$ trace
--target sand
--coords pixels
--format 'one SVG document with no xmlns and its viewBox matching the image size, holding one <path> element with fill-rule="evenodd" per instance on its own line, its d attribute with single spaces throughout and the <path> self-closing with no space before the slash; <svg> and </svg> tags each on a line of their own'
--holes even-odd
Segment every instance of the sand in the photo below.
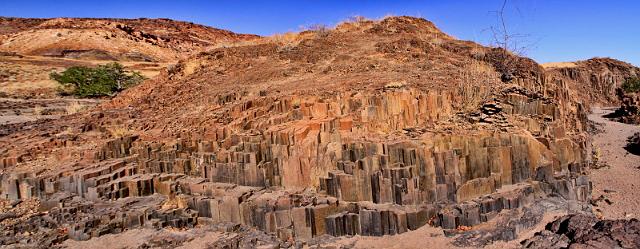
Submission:
<svg viewBox="0 0 640 249">
<path fill-rule="evenodd" d="M 603 201 L 598 202 L 594 210 L 598 216 L 599 212 L 605 219 L 619 219 L 640 218 L 640 168 L 640 156 L 629 153 L 624 148 L 627 138 L 636 132 L 640 132 L 640 127 L 636 125 L 625 124 L 608 120 L 602 116 L 613 111 L 612 109 L 607 109 L 595 108 L 588 118 L 593 121 L 602 125 L 603 132 L 594 136 L 593 145 L 594 150 L 599 150 L 600 161 L 609 167 L 592 170 L 590 176 L 594 187 L 592 195 L 595 198 L 603 196 L 612 202 L 610 205 Z"/>
</svg>

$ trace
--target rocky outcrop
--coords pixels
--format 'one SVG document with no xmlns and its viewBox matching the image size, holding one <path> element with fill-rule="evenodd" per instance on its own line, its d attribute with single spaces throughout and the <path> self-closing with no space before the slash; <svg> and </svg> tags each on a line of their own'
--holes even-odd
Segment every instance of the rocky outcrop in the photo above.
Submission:
<svg viewBox="0 0 640 249">
<path fill-rule="evenodd" d="M 627 146 L 624 148 L 629 152 L 637 155 L 640 154 L 640 132 L 636 132 L 631 136 L 627 138 Z"/>
<path fill-rule="evenodd" d="M 85 221 L 56 219 L 55 226 L 65 228 L 70 239 L 83 239 L 137 227 L 179 227 L 213 223 L 230 222 L 259 228 L 284 240 L 291 238 L 304 240 L 327 234 L 336 236 L 351 235 L 383 236 L 406 232 L 428 224 L 450 229 L 474 226 L 490 220 L 503 210 L 518 209 L 545 195 L 559 195 L 568 200 L 587 202 L 592 188 L 583 170 L 587 164 L 583 145 L 566 138 L 561 129 L 541 129 L 540 124 L 527 126 L 540 137 L 522 133 L 503 131 L 462 134 L 441 134 L 414 128 L 452 116 L 449 95 L 445 93 L 420 92 L 409 89 L 395 89 L 372 94 L 350 94 L 328 99 L 309 97 L 301 100 L 264 98 L 245 102 L 230 109 L 236 120 L 245 117 L 258 117 L 268 109 L 275 118 L 254 118 L 249 122 L 229 122 L 227 126 L 207 131 L 199 139 L 181 139 L 173 143 L 146 142 L 137 136 L 125 137 L 109 141 L 91 157 L 95 163 L 71 166 L 42 173 L 12 171 L 2 175 L 2 195 L 10 200 L 41 199 L 49 216 L 56 214 L 66 217 L 80 207 L 90 208 L 104 202 L 161 195 L 178 203 L 173 209 L 165 210 L 159 201 L 144 205 L 144 210 L 109 208 L 108 215 L 122 216 L 121 223 L 105 222 L 102 216 L 91 214 Z M 501 111 L 506 115 L 539 115 L 544 119 L 562 119 L 556 105 L 533 101 L 523 92 L 508 90 L 497 100 L 502 104 L 485 104 L 482 109 L 489 116 Z M 358 134 L 386 133 L 401 130 L 403 140 L 363 139 Z M 60 193 L 85 199 L 79 203 L 59 197 Z M 254 132 L 231 132 L 238 129 Z"/>
<path fill-rule="evenodd" d="M 593 216 L 585 215 L 573 215 L 559 218 L 559 219 L 548 224 L 542 232 L 538 232 L 534 237 L 521 242 L 524 248 L 636 248 L 640 247 L 640 223 L 637 219 L 625 220 L 599 220 Z"/>
<path fill-rule="evenodd" d="M 620 107 L 610 114 L 607 117 L 613 120 L 624 123 L 631 124 L 640 124 L 640 96 L 638 93 L 630 92 L 631 93 L 625 92 L 621 89 L 617 89 L 617 95 L 620 102 Z"/>
<path fill-rule="evenodd" d="M 228 223 L 256 228 L 283 241 L 312 241 L 323 236 L 363 235 L 376 236 L 399 234 L 427 225 L 442 227 L 448 231 L 467 230 L 507 213 L 514 213 L 552 195 L 569 204 L 587 203 L 592 189 L 585 170 L 590 164 L 584 107 L 564 82 L 547 81 L 541 68 L 531 60 L 521 59 L 515 78 L 504 84 L 490 63 L 470 57 L 468 44 L 440 34 L 434 25 L 420 18 L 396 17 L 376 22 L 346 23 L 322 36 L 310 31 L 299 34 L 297 43 L 286 41 L 213 50 L 181 63 L 154 80 L 145 83 L 91 112 L 52 122 L 17 128 L 12 135 L 0 138 L 2 166 L 1 196 L 16 201 L 34 198 L 42 200 L 44 226 L 6 226 L 9 236 L 23 233 L 50 234 L 53 228 L 62 231 L 48 241 L 83 239 L 140 227 L 182 227 Z M 508 232 L 516 233 L 518 225 L 510 224 Z M 537 220 L 532 218 L 521 226 L 529 226 Z M 444 44 L 432 42 L 438 36 Z"/>
<path fill-rule="evenodd" d="M 547 74 L 548 81 L 556 81 L 568 84 L 583 102 L 601 105 L 617 104 L 619 101 L 616 96 L 616 89 L 620 87 L 627 78 L 640 76 L 640 68 L 625 62 L 609 58 L 593 58 L 588 60 L 568 63 L 551 63 L 545 65 Z"/>
</svg>

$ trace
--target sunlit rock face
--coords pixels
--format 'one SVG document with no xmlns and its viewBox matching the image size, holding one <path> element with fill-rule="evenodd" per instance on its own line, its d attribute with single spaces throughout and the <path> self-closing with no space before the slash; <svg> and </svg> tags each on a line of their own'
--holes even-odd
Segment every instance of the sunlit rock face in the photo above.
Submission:
<svg viewBox="0 0 640 249">
<path fill-rule="evenodd" d="M 570 200 L 586 201 L 590 193 L 589 179 L 581 175 L 586 162 L 584 144 L 570 139 L 564 133 L 560 111 L 555 105 L 510 92 L 499 99 L 500 111 L 492 115 L 504 120 L 510 115 L 538 115 L 550 120 L 548 128 L 533 119 L 526 123 L 530 131 L 512 126 L 505 121 L 498 130 L 443 132 L 433 131 L 434 123 L 454 117 L 451 92 L 422 92 L 410 89 L 394 89 L 369 93 L 343 94 L 330 98 L 304 97 L 278 99 L 264 98 L 249 100 L 232 108 L 233 120 L 246 120 L 241 127 L 233 122 L 195 139 L 180 139 L 170 143 L 147 142 L 134 135 L 112 140 L 95 153 L 92 164 L 58 169 L 44 174 L 28 173 L 10 173 L 3 177 L 3 195 L 11 199 L 37 197 L 47 201 L 63 193 L 96 202 L 132 197 L 155 196 L 159 198 L 176 199 L 178 214 L 166 217 L 161 205 L 151 207 L 150 217 L 138 211 L 121 211 L 126 220 L 121 226 L 127 227 L 154 224 L 161 226 L 194 226 L 200 219 L 209 222 L 231 222 L 254 226 L 284 238 L 291 236 L 307 238 L 324 234 L 341 235 L 378 235 L 402 233 L 428 223 L 449 229 L 476 225 L 492 218 L 502 210 L 519 208 L 546 194 L 558 194 Z M 76 235 L 83 238 L 94 236 L 89 233 Z M 92 222 L 102 218 L 97 214 Z"/>
<path fill-rule="evenodd" d="M 29 222 L 53 229 L 65 229 L 63 234 L 27 226 L 15 226 L 11 233 L 31 230 L 49 244 L 69 239 L 81 240 L 140 227 L 170 227 L 191 228 L 197 225 L 231 223 L 254 227 L 284 241 L 307 240 L 327 234 L 380 236 L 398 234 L 430 225 L 450 230 L 472 227 L 495 218 L 504 210 L 518 210 L 553 195 L 575 205 L 584 205 L 591 194 L 591 185 L 585 171 L 591 161 L 584 104 L 568 83 L 548 79 L 536 63 L 522 57 L 514 80 L 504 84 L 494 68 L 494 49 L 479 47 L 485 55 L 470 54 L 470 43 L 442 36 L 429 21 L 405 16 L 353 24 L 343 24 L 325 36 L 302 32 L 299 44 L 282 44 L 270 40 L 263 43 L 214 50 L 180 63 L 159 77 L 133 89 L 94 110 L 49 123 L 36 123 L 29 127 L 7 127 L 14 135 L 3 137 L 0 165 L 2 169 L 1 196 L 11 200 L 40 199 L 39 208 L 48 212 Z"/>
</svg>

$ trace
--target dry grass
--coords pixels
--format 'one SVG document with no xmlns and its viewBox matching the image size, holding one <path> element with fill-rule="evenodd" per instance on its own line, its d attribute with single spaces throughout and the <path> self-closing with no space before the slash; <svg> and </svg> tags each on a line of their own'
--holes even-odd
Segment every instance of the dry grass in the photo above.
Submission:
<svg viewBox="0 0 640 249">
<path fill-rule="evenodd" d="M 322 24 L 316 24 L 305 27 L 301 27 L 301 32 L 293 32 L 277 33 L 267 37 L 257 38 L 253 40 L 237 41 L 221 41 L 207 49 L 228 48 L 255 45 L 269 43 L 275 43 L 280 45 L 280 49 L 289 49 L 295 47 L 303 40 L 315 36 L 315 38 L 323 38 L 328 36 L 332 31 L 343 31 L 357 29 L 361 29 L 366 25 L 370 25 L 376 22 L 382 21 L 386 18 L 393 17 L 393 15 L 386 15 L 385 17 L 378 20 L 374 20 L 368 19 L 362 16 L 353 16 L 333 27 Z"/>
<path fill-rule="evenodd" d="M 360 30 L 365 28 L 363 27 L 367 27 L 375 22 L 376 21 L 372 20 L 365 18 L 366 17 L 355 15 L 357 16 L 352 16 L 336 25 L 335 30 L 337 31 L 344 32 L 352 30 Z"/>
<path fill-rule="evenodd" d="M 293 99 L 291 102 L 292 107 L 295 109 L 299 108 L 301 105 L 301 100 L 299 99 Z"/>
<path fill-rule="evenodd" d="M 65 110 L 68 115 L 77 113 L 85 109 L 85 106 L 80 104 L 80 103 L 76 101 L 77 102 L 73 102 L 65 107 Z"/>
<path fill-rule="evenodd" d="M 264 39 L 256 38 L 258 39 L 250 40 L 232 41 L 228 40 L 224 40 L 219 42 L 214 45 L 207 48 L 207 50 L 209 50 L 221 48 L 229 48 L 247 46 L 257 45 L 263 43 L 265 44 Z"/>
<path fill-rule="evenodd" d="M 110 136 L 116 138 L 120 138 L 132 135 L 133 133 L 132 131 L 125 126 L 123 125 L 115 125 L 117 126 L 107 127 L 106 129 L 109 133 Z"/>
<path fill-rule="evenodd" d="M 574 62 L 550 62 L 552 63 L 547 63 L 541 64 L 542 67 L 546 69 L 557 68 L 573 68 L 579 66 Z"/>
<path fill-rule="evenodd" d="M 495 79 L 498 75 L 493 67 L 485 62 L 477 60 L 471 60 L 469 64 L 468 63 L 465 69 L 469 71 L 470 75 L 473 75 L 478 79 L 486 81 L 494 81 Z"/>
<path fill-rule="evenodd" d="M 363 23 L 370 20 L 366 18 L 366 17 L 358 15 L 355 15 L 347 18 L 349 19 L 346 22 L 357 24 L 359 23 Z M 386 15 L 385 18 L 387 17 Z"/>
<path fill-rule="evenodd" d="M 335 26 L 338 27 L 342 27 L 346 26 L 359 27 L 364 24 L 371 22 L 372 20 L 369 19 L 363 16 L 358 15 L 354 15 L 347 18 L 346 20 L 342 21 Z"/>
<path fill-rule="evenodd" d="M 281 49 L 285 49 L 292 48 L 298 45 L 302 40 L 314 37 L 319 38 L 327 37 L 331 33 L 333 29 L 323 24 L 315 24 L 308 27 L 301 27 L 301 32 L 294 32 L 276 33 L 272 35 L 251 40 L 235 41 L 221 41 L 212 46 L 211 46 L 206 49 L 228 48 L 246 46 L 250 46 L 262 44 L 273 43 L 279 44 Z"/>
<path fill-rule="evenodd" d="M 43 115 L 45 109 L 43 107 L 39 106 L 35 106 L 33 109 L 33 114 L 37 116 Z"/>
<path fill-rule="evenodd" d="M 278 51 L 286 51 L 291 49 L 299 45 L 299 43 L 306 39 L 311 39 L 321 37 L 326 37 L 331 31 L 326 27 L 321 31 L 317 31 L 319 30 L 314 31 L 312 30 L 300 32 L 290 32 L 279 34 L 275 34 L 271 36 L 265 38 L 267 42 L 279 44 Z"/>
<path fill-rule="evenodd" d="M 473 47 L 470 53 L 473 58 L 477 60 L 481 60 L 486 56 L 486 52 L 485 49 L 480 47 L 476 44 L 477 45 Z"/>
<path fill-rule="evenodd" d="M 322 38 L 326 37 L 330 34 L 331 30 L 332 29 L 323 24 L 314 24 L 309 27 L 308 30 L 314 32 L 318 38 Z"/>
<path fill-rule="evenodd" d="M 445 42 L 442 38 L 437 35 L 439 34 L 435 34 L 432 38 L 426 40 L 429 42 L 429 43 L 435 46 L 440 46 Z"/>
<path fill-rule="evenodd" d="M 405 81 L 398 81 L 394 82 L 391 82 L 385 85 L 385 88 L 390 89 L 397 88 L 401 88 L 407 85 L 407 82 Z"/>
<path fill-rule="evenodd" d="M 18 80 L 20 81 L 6 82 L 0 85 L 0 91 L 6 93 L 10 95 L 18 94 L 28 92 L 45 91 L 55 93 L 55 91 L 59 85 L 58 83 L 52 80 L 34 80 L 36 81 L 28 80 Z"/>
<path fill-rule="evenodd" d="M 298 33 L 294 32 L 287 32 L 282 34 L 278 33 L 266 38 L 268 39 L 267 40 L 274 43 L 280 44 L 282 48 L 289 48 L 297 46 L 302 40 L 302 36 Z"/>
<path fill-rule="evenodd" d="M 461 99 L 460 105 L 462 112 L 468 112 L 475 111 L 490 95 L 489 91 L 487 91 L 486 87 L 473 85 L 462 82 L 458 85 L 459 95 Z"/>
<path fill-rule="evenodd" d="M 466 66 L 460 72 L 460 79 L 457 88 L 458 96 L 460 96 L 460 106 L 463 112 L 473 111 L 477 108 L 492 95 L 491 86 L 499 85 L 498 78 L 499 80 L 499 75 L 493 67 L 484 62 L 472 59 L 470 59 L 466 62 Z"/>
</svg>

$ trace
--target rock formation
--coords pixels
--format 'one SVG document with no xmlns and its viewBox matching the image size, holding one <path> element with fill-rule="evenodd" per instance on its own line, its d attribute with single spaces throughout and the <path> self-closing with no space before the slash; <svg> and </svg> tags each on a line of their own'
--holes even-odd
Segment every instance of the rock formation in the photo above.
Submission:
<svg viewBox="0 0 640 249">
<path fill-rule="evenodd" d="M 609 58 L 593 58 L 585 61 L 581 61 L 565 63 L 554 63 L 544 64 L 548 81 L 553 81 L 559 84 L 566 84 L 577 96 L 587 107 L 592 105 L 603 106 L 609 106 L 620 105 L 617 111 L 608 117 L 620 122 L 634 124 L 640 123 L 640 114 L 639 110 L 640 100 L 637 93 L 623 91 L 622 84 L 629 79 L 635 78 L 640 76 L 640 68 L 634 66 L 628 63 Z"/>
<path fill-rule="evenodd" d="M 620 100 L 616 96 L 616 89 L 620 87 L 627 78 L 640 76 L 640 69 L 628 63 L 610 58 L 593 58 L 589 60 L 565 63 L 553 63 L 545 64 L 546 71 L 550 80 L 563 82 L 571 87 L 580 97 L 585 102 L 602 105 L 618 104 Z"/>
<path fill-rule="evenodd" d="M 309 241 L 324 235 L 356 235 L 377 236 L 399 234 L 428 224 L 450 230 L 472 227 L 491 220 L 505 210 L 516 210 L 553 194 L 574 205 L 587 204 L 592 188 L 585 171 L 590 163 L 585 106 L 567 81 L 549 80 L 542 67 L 527 58 L 518 58 L 513 81 L 504 83 L 494 68 L 497 50 L 451 38 L 423 18 L 393 17 L 382 20 L 345 23 L 326 33 L 306 31 L 291 37 L 262 38 L 254 43 L 202 52 L 165 71 L 162 75 L 128 91 L 95 109 L 49 122 L 42 121 L 4 127 L 0 139 L 1 197 L 14 201 L 39 200 L 40 213 L 27 217 L 28 222 L 4 225 L 2 244 L 55 244 L 68 239 L 81 240 L 140 227 L 190 227 L 228 222 L 253 227 L 284 241 Z"/>
<path fill-rule="evenodd" d="M 640 132 L 637 132 L 633 134 L 633 136 L 627 138 L 627 145 L 625 149 L 631 153 L 636 154 L 640 154 Z"/>
<path fill-rule="evenodd" d="M 537 233 L 533 238 L 526 240 L 521 243 L 524 248 L 636 248 L 640 247 L 640 223 L 637 219 L 625 220 L 599 220 L 593 216 L 583 215 L 571 215 L 559 219 L 548 224 L 544 230 Z"/>
</svg>

